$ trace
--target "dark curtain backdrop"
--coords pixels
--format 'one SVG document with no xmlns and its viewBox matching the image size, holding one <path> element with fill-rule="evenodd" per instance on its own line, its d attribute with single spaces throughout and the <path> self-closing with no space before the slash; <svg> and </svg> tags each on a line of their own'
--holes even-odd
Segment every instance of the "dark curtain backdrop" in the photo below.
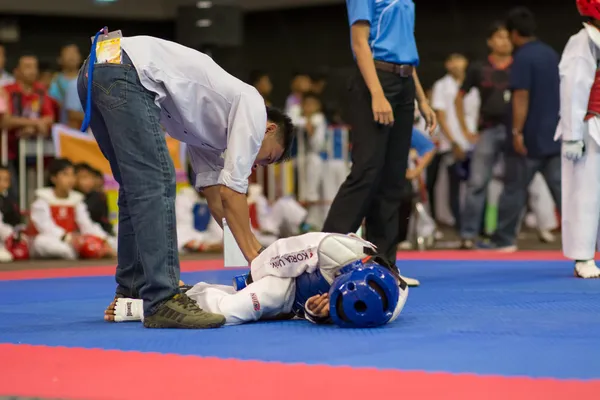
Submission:
<svg viewBox="0 0 600 400">
<path fill-rule="evenodd" d="M 251 69 L 265 69 L 271 74 L 275 85 L 274 102 L 281 105 L 287 95 L 290 77 L 294 71 L 313 71 L 328 67 L 331 76 L 328 97 L 332 99 L 342 98 L 348 73 L 353 65 L 349 43 L 349 29 L 347 25 L 345 5 L 250 13 L 245 16 L 245 45 L 239 49 L 215 49 L 213 55 L 223 67 L 242 79 L 246 78 Z M 527 5 L 537 14 L 539 27 L 539 37 L 549 43 L 560 52 L 570 35 L 576 32 L 581 25 L 573 1 L 550 0 L 541 5 L 539 1 L 524 1 L 504 0 L 500 2 L 483 2 L 472 0 L 443 0 L 435 1 L 415 0 L 417 12 L 416 33 L 422 64 L 419 69 L 424 85 L 429 86 L 443 74 L 443 60 L 448 53 L 457 51 L 466 53 L 469 57 L 477 58 L 486 56 L 485 35 L 488 27 L 493 20 L 503 17 L 508 9 L 516 5 Z M 25 51 L 34 52 L 45 62 L 55 63 L 58 50 L 63 43 L 76 42 L 85 52 L 89 51 L 89 38 L 96 30 L 105 25 L 112 29 L 122 29 L 126 35 L 144 34 L 173 39 L 175 31 L 175 22 L 144 22 L 123 20 L 108 20 L 30 16 L 17 16 L 21 31 L 21 41 L 15 44 L 7 43 L 9 67 L 13 67 L 18 54 Z"/>
</svg>

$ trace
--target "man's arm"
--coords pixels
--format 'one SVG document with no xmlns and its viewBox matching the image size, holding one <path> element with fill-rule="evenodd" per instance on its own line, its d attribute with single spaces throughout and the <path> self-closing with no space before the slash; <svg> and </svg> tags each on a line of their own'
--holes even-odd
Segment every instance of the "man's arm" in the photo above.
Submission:
<svg viewBox="0 0 600 400">
<path fill-rule="evenodd" d="M 512 95 L 513 103 L 512 108 L 513 114 L 513 118 L 512 122 L 513 126 L 513 134 L 522 134 L 527 117 L 529 105 L 529 90 L 520 89 L 514 91 Z"/>
<path fill-rule="evenodd" d="M 245 194 L 236 191 L 226 186 L 220 186 L 219 191 L 223 206 L 223 213 L 229 227 L 237 243 L 246 259 L 250 262 L 258 256 L 262 246 L 258 242 L 250 228 L 249 208 L 247 202 L 247 198 Z"/>
<path fill-rule="evenodd" d="M 439 125 L 440 126 L 442 135 L 452 144 L 454 145 L 455 141 L 449 128 L 446 117 L 447 101 L 445 98 L 441 81 L 439 81 L 434 84 L 432 92 L 432 107 L 436 113 Z M 455 106 L 453 102 L 451 106 Z"/>
<path fill-rule="evenodd" d="M 224 216 L 224 212 L 221 198 L 220 193 L 220 189 L 221 185 L 215 185 L 202 188 L 201 191 L 207 199 L 209 209 L 211 214 L 220 227 L 223 228 L 222 223 Z"/>
</svg>

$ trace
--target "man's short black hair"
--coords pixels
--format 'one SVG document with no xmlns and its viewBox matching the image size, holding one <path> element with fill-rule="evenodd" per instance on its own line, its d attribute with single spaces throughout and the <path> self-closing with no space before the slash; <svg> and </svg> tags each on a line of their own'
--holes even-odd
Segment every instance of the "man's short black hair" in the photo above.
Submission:
<svg viewBox="0 0 600 400">
<path fill-rule="evenodd" d="M 295 138 L 295 131 L 294 126 L 290 118 L 280 110 L 276 108 L 267 106 L 267 119 L 278 126 L 278 135 L 283 146 L 284 150 L 282 157 L 276 162 L 279 163 L 288 160 L 291 156 L 291 152 Z"/>
<path fill-rule="evenodd" d="M 491 39 L 496 33 L 502 30 L 506 30 L 506 23 L 503 21 L 494 21 L 489 27 L 487 33 L 487 39 Z"/>
<path fill-rule="evenodd" d="M 250 72 L 249 77 L 249 84 L 254 85 L 255 85 L 264 77 L 268 77 L 269 75 L 266 71 L 260 70 L 254 70 Z"/>
<path fill-rule="evenodd" d="M 525 7 L 516 7 L 511 10 L 508 14 L 506 23 L 506 27 L 509 32 L 516 31 L 519 35 L 523 37 L 528 38 L 535 36 L 535 33 L 537 26 L 534 15 L 531 10 Z"/>
</svg>

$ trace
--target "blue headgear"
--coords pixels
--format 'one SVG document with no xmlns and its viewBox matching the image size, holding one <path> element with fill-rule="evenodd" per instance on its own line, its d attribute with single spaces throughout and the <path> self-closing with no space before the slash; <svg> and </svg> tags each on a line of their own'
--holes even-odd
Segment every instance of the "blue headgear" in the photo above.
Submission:
<svg viewBox="0 0 600 400">
<path fill-rule="evenodd" d="M 388 269 L 374 262 L 363 264 L 359 261 L 340 269 L 341 274 L 335 279 L 329 291 L 330 303 L 330 316 L 333 322 L 340 327 L 357 328 L 377 327 L 386 324 L 395 316 L 399 303 L 400 293 L 399 282 Z"/>
</svg>

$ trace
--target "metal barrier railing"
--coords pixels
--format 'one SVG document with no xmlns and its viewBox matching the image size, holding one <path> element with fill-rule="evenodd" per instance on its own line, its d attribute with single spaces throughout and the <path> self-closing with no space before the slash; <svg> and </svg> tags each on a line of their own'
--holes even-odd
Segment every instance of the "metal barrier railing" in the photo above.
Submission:
<svg viewBox="0 0 600 400">
<path fill-rule="evenodd" d="M 18 174 L 19 196 L 19 205 L 22 210 L 26 209 L 28 205 L 27 170 L 27 157 L 31 155 L 35 155 L 36 173 L 36 189 L 44 186 L 44 161 L 46 137 L 38 136 L 31 139 L 23 138 L 19 139 L 18 146 Z M 9 162 L 8 147 L 8 134 L 7 130 L 3 130 L 0 138 L 1 146 L 1 161 L 3 166 L 8 166 Z"/>
</svg>

